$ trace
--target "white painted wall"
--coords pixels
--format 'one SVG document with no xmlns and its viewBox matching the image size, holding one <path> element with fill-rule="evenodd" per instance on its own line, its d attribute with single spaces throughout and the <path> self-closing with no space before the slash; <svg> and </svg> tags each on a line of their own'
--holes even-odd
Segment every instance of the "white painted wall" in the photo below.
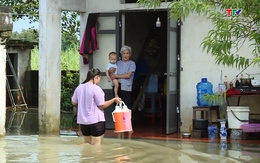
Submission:
<svg viewBox="0 0 260 163">
<path fill-rule="evenodd" d="M 0 80 L 1 78 L 0 87 L 0 137 L 4 136 L 6 132 L 5 128 L 5 124 L 6 106 L 6 76 L 5 72 L 6 58 L 6 51 L 5 46 L 0 44 Z M 1 37 L 0 40 L 1 42 Z"/>
<path fill-rule="evenodd" d="M 234 67 L 225 67 L 222 65 L 216 65 L 213 57 L 205 52 L 200 45 L 203 39 L 207 34 L 212 27 L 210 20 L 207 20 L 207 18 L 193 14 L 188 17 L 181 28 L 181 67 L 184 69 L 181 73 L 181 86 L 180 90 L 181 98 L 181 102 L 180 106 L 181 110 L 181 118 L 182 124 L 181 131 L 185 132 L 190 130 L 188 129 L 192 123 L 192 106 L 197 106 L 196 97 L 196 84 L 201 81 L 201 77 L 206 77 L 213 85 L 213 89 L 217 87 L 220 80 L 221 70 L 223 70 L 223 76 L 227 75 L 228 79 L 231 80 L 242 70 L 239 70 Z M 255 73 L 259 72 L 259 68 L 251 66 L 243 72 L 245 73 Z M 241 54 L 248 54 L 244 56 L 250 56 L 251 49 L 247 46 L 244 46 L 241 50 Z M 221 109 L 222 117 L 226 109 L 224 105 Z M 256 76 L 255 75 L 256 79 L 260 79 L 260 76 Z M 249 45 L 248 43 L 245 45 Z"/>
<path fill-rule="evenodd" d="M 194 15 L 190 15 L 187 19 L 183 24 L 181 32 L 181 66 L 183 67 L 183 71 L 181 73 L 181 102 L 180 106 L 181 112 L 181 119 L 183 124 L 180 131 L 188 131 L 190 126 L 192 122 L 192 106 L 196 105 L 196 84 L 200 81 L 202 77 L 207 77 L 209 81 L 213 84 L 214 88 L 218 85 L 220 78 L 220 73 L 223 69 L 223 75 L 227 75 L 230 80 L 234 78 L 240 71 L 235 68 L 225 67 L 221 65 L 215 65 L 214 58 L 210 55 L 202 51 L 200 44 L 205 36 L 207 35 L 208 30 L 212 28 L 210 21 L 200 16 Z M 87 0 L 82 4 L 86 5 L 86 13 L 82 14 L 81 17 L 82 24 L 81 29 L 81 37 L 84 31 L 85 25 L 87 18 L 87 13 L 104 12 L 116 12 L 120 10 L 133 10 L 138 9 L 137 4 L 121 4 L 119 0 L 111 0 L 107 1 L 101 0 Z M 82 58 L 79 59 L 81 60 L 80 71 L 81 81 L 85 79 L 86 72 L 88 69 L 88 65 L 82 65 Z M 258 68 L 256 67 L 250 67 L 244 72 L 252 73 L 256 73 Z M 242 53 L 250 55 L 250 50 L 246 47 L 241 49 Z M 44 25 L 44 29 L 48 29 L 46 19 L 45 22 L 39 25 Z M 168 3 L 163 3 L 161 8 L 167 8 Z M 49 4 L 54 5 L 55 3 L 48 0 Z M 55 48 L 49 45 L 51 42 L 47 45 L 52 48 L 48 50 L 55 49 Z M 66 7 L 60 7 L 68 9 L 68 2 Z M 82 6 L 77 9 L 82 11 Z M 45 37 L 43 34 L 39 36 Z M 48 66 L 44 69 L 47 70 Z M 64 2 L 59 4 L 65 4 Z M 45 12 L 48 9 L 44 9 Z M 44 45 L 42 48 L 46 48 Z M 225 108 L 221 109 L 225 111 Z M 55 25 L 50 25 L 53 27 Z M 259 78 L 256 76 L 257 80 Z M 79 1 L 77 0 L 77 4 Z M 46 54 L 50 55 L 49 53 Z"/>
<path fill-rule="evenodd" d="M 214 58 L 210 54 L 206 54 L 206 52 L 202 51 L 202 47 L 200 45 L 203 39 L 207 34 L 212 27 L 211 22 L 204 17 L 196 15 L 190 15 L 183 24 L 181 31 L 181 67 L 184 69 L 181 73 L 181 79 L 180 97 L 181 101 L 180 105 L 181 113 L 181 119 L 182 123 L 181 130 L 183 132 L 189 131 L 189 128 L 192 123 L 192 106 L 197 105 L 196 98 L 196 84 L 200 81 L 202 77 L 208 78 L 208 81 L 212 82 L 214 89 L 217 87 L 220 81 L 221 69 L 223 72 L 223 76 L 227 75 L 228 79 L 231 80 L 241 71 L 235 68 L 227 67 L 220 65 L 216 65 Z M 120 0 L 112 0 L 108 1 L 96 0 L 88 0 L 86 6 L 88 13 L 103 12 L 116 12 L 120 10 L 133 10 L 140 9 L 137 4 L 120 4 Z M 251 66 L 243 72 L 245 73 L 257 73 L 258 68 Z M 251 50 L 245 45 L 241 50 L 241 54 L 246 54 L 250 55 Z M 226 107 L 224 104 L 221 108 L 221 117 L 223 117 L 225 113 Z M 161 7 L 163 9 L 167 8 L 168 3 L 163 3 Z M 256 78 L 260 80 L 260 76 L 255 76 Z"/>
</svg>

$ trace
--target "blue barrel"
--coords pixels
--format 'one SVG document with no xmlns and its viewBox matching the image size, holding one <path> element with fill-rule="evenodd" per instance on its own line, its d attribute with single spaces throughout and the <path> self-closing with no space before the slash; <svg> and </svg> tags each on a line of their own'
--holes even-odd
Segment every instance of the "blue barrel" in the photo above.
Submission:
<svg viewBox="0 0 260 163">
<path fill-rule="evenodd" d="M 208 82 L 207 79 L 208 78 L 202 78 L 201 81 L 202 82 L 200 82 L 196 85 L 197 91 L 197 105 L 200 106 L 209 106 L 209 102 L 208 101 L 203 99 L 204 95 L 207 94 L 213 94 L 213 87 L 212 83 Z"/>
</svg>

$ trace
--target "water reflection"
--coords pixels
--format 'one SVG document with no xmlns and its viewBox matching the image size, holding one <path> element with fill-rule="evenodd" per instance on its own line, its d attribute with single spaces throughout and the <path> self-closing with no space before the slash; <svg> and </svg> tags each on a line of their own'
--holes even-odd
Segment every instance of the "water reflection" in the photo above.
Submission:
<svg viewBox="0 0 260 163">
<path fill-rule="evenodd" d="M 220 140 L 219 147 L 219 154 L 222 156 L 226 156 L 227 148 L 227 140 Z"/>
<path fill-rule="evenodd" d="M 25 136 L 19 135 L 8 135 L 0 141 L 0 162 L 67 162 L 94 162 L 99 162 L 106 163 L 110 162 L 121 163 L 147 163 L 158 162 L 162 163 L 181 162 L 189 163 L 196 162 L 224 162 L 228 163 L 239 162 L 260 162 L 260 156 L 259 158 L 260 149 L 259 145 L 242 145 L 237 142 L 233 142 L 230 144 L 225 141 L 221 142 L 214 141 L 209 143 L 182 141 L 158 140 L 139 139 L 131 140 L 125 140 L 113 138 L 105 138 L 103 144 L 99 146 L 94 146 L 83 144 L 83 140 L 82 137 L 72 136 L 47 136 L 29 135 Z"/>
</svg>

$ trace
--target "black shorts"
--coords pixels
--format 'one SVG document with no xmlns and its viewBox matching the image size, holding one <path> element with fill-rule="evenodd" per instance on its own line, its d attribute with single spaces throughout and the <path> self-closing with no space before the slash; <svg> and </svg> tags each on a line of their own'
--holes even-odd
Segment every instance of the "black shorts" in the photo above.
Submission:
<svg viewBox="0 0 260 163">
<path fill-rule="evenodd" d="M 92 136 L 96 137 L 101 136 L 104 134 L 106 129 L 105 122 L 99 122 L 97 123 L 88 125 L 80 124 L 82 134 L 85 136 Z"/>
</svg>

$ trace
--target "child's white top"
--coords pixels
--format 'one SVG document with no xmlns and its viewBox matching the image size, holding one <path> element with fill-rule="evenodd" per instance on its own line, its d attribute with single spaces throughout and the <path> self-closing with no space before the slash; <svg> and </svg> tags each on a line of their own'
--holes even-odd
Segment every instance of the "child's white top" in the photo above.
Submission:
<svg viewBox="0 0 260 163">
<path fill-rule="evenodd" d="M 109 70 L 111 68 L 115 68 L 116 70 L 114 74 L 118 73 L 117 72 L 117 67 L 116 63 L 112 64 L 113 63 L 108 63 L 107 68 L 106 66 L 106 70 Z"/>
</svg>

